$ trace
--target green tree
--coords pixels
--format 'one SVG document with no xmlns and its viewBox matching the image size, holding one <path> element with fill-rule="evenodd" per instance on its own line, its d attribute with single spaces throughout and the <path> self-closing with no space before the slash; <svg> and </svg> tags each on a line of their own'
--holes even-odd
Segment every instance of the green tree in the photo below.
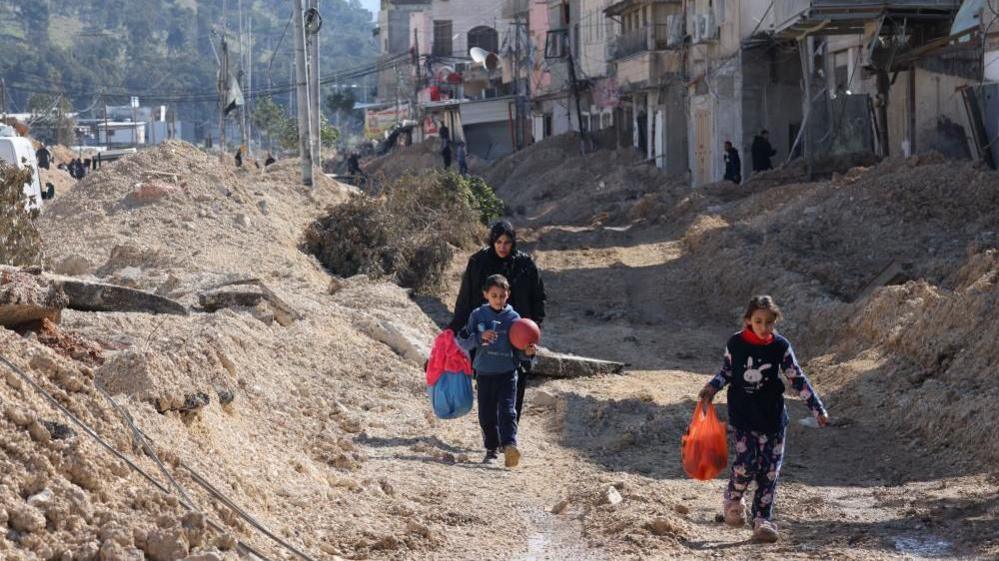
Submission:
<svg viewBox="0 0 999 561">
<path fill-rule="evenodd" d="M 321 124 L 320 138 L 322 146 L 328 148 L 335 146 L 340 136 L 340 132 L 339 129 L 330 124 L 324 116 L 320 116 Z"/>
</svg>

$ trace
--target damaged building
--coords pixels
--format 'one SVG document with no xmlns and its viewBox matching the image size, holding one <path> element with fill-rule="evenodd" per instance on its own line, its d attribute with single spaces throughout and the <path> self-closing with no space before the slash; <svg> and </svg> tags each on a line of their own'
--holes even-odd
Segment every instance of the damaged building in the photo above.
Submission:
<svg viewBox="0 0 999 561">
<path fill-rule="evenodd" d="M 999 112 L 999 92 L 979 85 L 991 75 L 999 76 L 999 66 L 982 61 L 999 60 L 999 48 L 989 48 L 984 0 L 969 0 L 963 8 L 958 0 L 894 0 L 875 3 L 839 0 L 507 0 L 498 7 L 485 2 L 457 10 L 452 2 L 386 0 L 390 13 L 381 17 L 398 44 L 408 40 L 411 67 L 408 73 L 425 135 L 433 135 L 442 121 L 479 156 L 490 160 L 542 139 L 572 131 L 597 132 L 614 126 L 619 146 L 632 146 L 651 164 L 674 176 L 686 176 L 694 187 L 722 180 L 725 172 L 724 143 L 729 140 L 742 155 L 742 178 L 754 174 L 752 148 L 755 137 L 768 130 L 773 166 L 802 157 L 811 171 L 823 173 L 822 163 L 829 156 L 885 157 L 934 151 L 956 158 L 985 157 L 994 162 L 989 130 L 999 129 L 991 115 Z M 469 52 L 474 45 L 497 58 L 474 61 Z M 384 56 L 398 56 L 399 46 L 383 39 Z M 406 31 L 391 31 L 405 19 Z"/>
</svg>

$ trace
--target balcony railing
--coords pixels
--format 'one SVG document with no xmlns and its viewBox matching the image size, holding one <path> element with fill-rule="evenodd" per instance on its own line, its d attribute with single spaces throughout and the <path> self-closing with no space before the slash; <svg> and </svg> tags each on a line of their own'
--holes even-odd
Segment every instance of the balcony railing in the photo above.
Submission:
<svg viewBox="0 0 999 561">
<path fill-rule="evenodd" d="M 613 38 L 608 45 L 608 53 L 611 59 L 620 59 L 644 51 L 666 50 L 669 46 L 670 26 L 666 24 L 650 24 L 642 27 L 627 31 Z"/>
</svg>

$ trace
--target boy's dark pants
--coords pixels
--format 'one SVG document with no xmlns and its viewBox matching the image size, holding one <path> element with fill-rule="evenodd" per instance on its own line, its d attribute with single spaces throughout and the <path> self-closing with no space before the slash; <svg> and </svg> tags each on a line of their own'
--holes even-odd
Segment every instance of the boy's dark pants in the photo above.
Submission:
<svg viewBox="0 0 999 561">
<path fill-rule="evenodd" d="M 477 391 L 478 415 L 480 427 L 483 433 L 484 445 L 487 450 L 498 450 L 501 446 L 512 445 L 516 446 L 517 424 L 516 402 L 517 388 L 517 371 L 500 374 L 477 374 Z"/>
</svg>

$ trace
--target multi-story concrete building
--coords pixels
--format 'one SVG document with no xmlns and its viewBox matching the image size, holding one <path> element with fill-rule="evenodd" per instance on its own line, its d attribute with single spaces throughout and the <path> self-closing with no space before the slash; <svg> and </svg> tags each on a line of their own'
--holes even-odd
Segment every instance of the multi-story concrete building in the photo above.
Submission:
<svg viewBox="0 0 999 561">
<path fill-rule="evenodd" d="M 618 0 L 604 10 L 605 15 L 618 26 L 618 33 L 607 45 L 614 78 L 625 112 L 622 120 L 631 124 L 632 143 L 660 168 L 670 173 L 685 173 L 686 127 L 685 86 L 682 78 L 684 71 L 681 49 L 684 44 L 684 22 L 681 2 L 677 0 Z"/>
<path fill-rule="evenodd" d="M 379 59 L 380 70 L 378 74 L 378 98 L 383 102 L 400 104 L 411 101 L 414 91 L 411 68 L 412 62 L 409 57 L 412 39 L 410 24 L 411 15 L 428 10 L 433 0 L 382 0 L 378 18 L 379 25 L 376 31 L 380 48 Z"/>
</svg>

